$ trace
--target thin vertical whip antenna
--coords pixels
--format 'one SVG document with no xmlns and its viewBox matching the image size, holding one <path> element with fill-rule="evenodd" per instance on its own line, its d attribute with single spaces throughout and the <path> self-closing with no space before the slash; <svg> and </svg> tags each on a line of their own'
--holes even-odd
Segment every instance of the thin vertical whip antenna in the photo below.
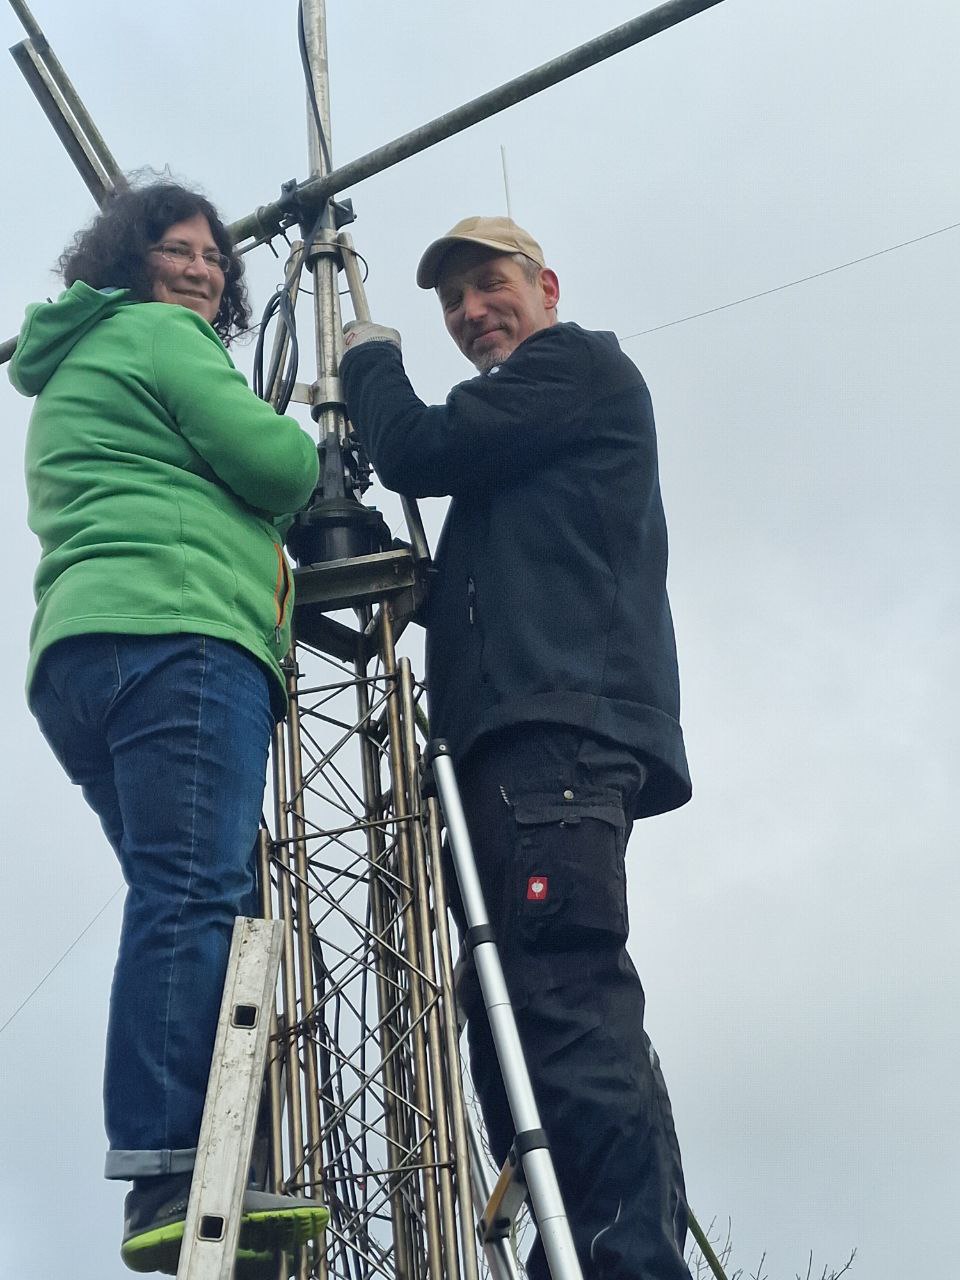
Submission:
<svg viewBox="0 0 960 1280">
<path fill-rule="evenodd" d="M 502 171 L 506 208 L 507 216 L 512 219 L 512 212 L 506 158 L 506 151 L 505 147 L 502 143 L 500 147 Z"/>
</svg>

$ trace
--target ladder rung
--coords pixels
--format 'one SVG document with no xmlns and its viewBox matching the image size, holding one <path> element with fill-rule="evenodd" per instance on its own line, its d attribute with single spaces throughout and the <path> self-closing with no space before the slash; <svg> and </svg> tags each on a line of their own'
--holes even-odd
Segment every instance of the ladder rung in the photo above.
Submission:
<svg viewBox="0 0 960 1280">
<path fill-rule="evenodd" d="M 478 1227 L 478 1237 L 481 1244 L 507 1237 L 518 1213 L 526 1201 L 528 1192 L 521 1163 L 512 1146 L 482 1214 Z"/>
</svg>

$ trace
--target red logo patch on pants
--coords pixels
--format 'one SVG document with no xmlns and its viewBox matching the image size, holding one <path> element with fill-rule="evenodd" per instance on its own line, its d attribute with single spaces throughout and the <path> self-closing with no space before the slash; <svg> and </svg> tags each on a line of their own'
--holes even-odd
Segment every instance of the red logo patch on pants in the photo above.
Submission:
<svg viewBox="0 0 960 1280">
<path fill-rule="evenodd" d="M 528 901 L 542 901 L 546 899 L 548 894 L 548 877 L 536 875 L 529 878 L 528 880 L 526 897 Z"/>
</svg>

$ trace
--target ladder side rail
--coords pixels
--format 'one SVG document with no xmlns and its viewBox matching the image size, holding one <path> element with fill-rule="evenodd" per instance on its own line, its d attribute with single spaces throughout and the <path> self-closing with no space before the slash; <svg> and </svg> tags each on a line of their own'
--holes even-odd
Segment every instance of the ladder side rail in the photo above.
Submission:
<svg viewBox="0 0 960 1280">
<path fill-rule="evenodd" d="M 233 1276 L 242 1210 L 262 1089 L 281 949 L 282 924 L 242 917 L 236 920 L 218 1025 L 177 1274 L 178 1280 L 229 1280 Z"/>
<path fill-rule="evenodd" d="M 463 1073 L 447 901 L 441 858 L 442 839 L 439 804 L 434 796 L 425 800 L 425 819 L 430 860 L 430 876 L 433 892 L 438 955 L 445 1013 L 443 1024 L 447 1092 L 451 1114 L 458 1208 L 463 1229 L 463 1256 L 464 1280 L 479 1280 L 475 1235 L 465 1226 L 479 1219 L 483 1203 L 479 1198 L 484 1180 L 476 1181 L 476 1167 L 472 1161 L 473 1127 L 468 1118 L 463 1083 Z M 517 1280 L 516 1274 L 495 1275 L 493 1280 Z"/>
<path fill-rule="evenodd" d="M 553 1280 L 583 1280 L 552 1160 L 546 1143 L 497 949 L 489 921 L 473 853 L 472 845 L 451 761 L 443 742 L 435 742 L 432 747 L 432 764 L 467 923 L 467 938 L 473 957 L 517 1137 L 516 1142 L 541 1239 Z"/>
<path fill-rule="evenodd" d="M 275 1001 L 272 1013 L 267 1068 L 268 1111 L 266 1184 L 271 1190 L 279 1191 L 283 1185 L 282 1127 L 283 1123 L 283 1056 L 281 1031 Z M 258 838 L 258 861 L 260 904 L 260 916 L 266 920 L 275 920 L 272 880 L 272 842 L 267 826 L 261 826 Z"/>
</svg>

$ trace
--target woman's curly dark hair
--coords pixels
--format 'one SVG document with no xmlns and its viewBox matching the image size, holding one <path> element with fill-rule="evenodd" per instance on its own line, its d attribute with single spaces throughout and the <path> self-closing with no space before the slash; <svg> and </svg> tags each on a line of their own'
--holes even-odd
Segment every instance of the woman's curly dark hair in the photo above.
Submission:
<svg viewBox="0 0 960 1280">
<path fill-rule="evenodd" d="M 173 182 L 159 181 L 145 186 L 119 189 L 110 195 L 93 222 L 78 233 L 59 259 L 58 267 L 67 287 L 80 280 L 96 289 L 111 287 L 127 288 L 138 301 L 150 301 L 153 296 L 153 284 L 148 267 L 148 249 L 158 242 L 170 226 L 200 214 L 207 219 L 217 248 L 230 259 L 221 303 L 212 325 L 225 344 L 249 326 L 250 314 L 242 259 L 235 252 L 229 234 L 209 199 Z"/>
</svg>

